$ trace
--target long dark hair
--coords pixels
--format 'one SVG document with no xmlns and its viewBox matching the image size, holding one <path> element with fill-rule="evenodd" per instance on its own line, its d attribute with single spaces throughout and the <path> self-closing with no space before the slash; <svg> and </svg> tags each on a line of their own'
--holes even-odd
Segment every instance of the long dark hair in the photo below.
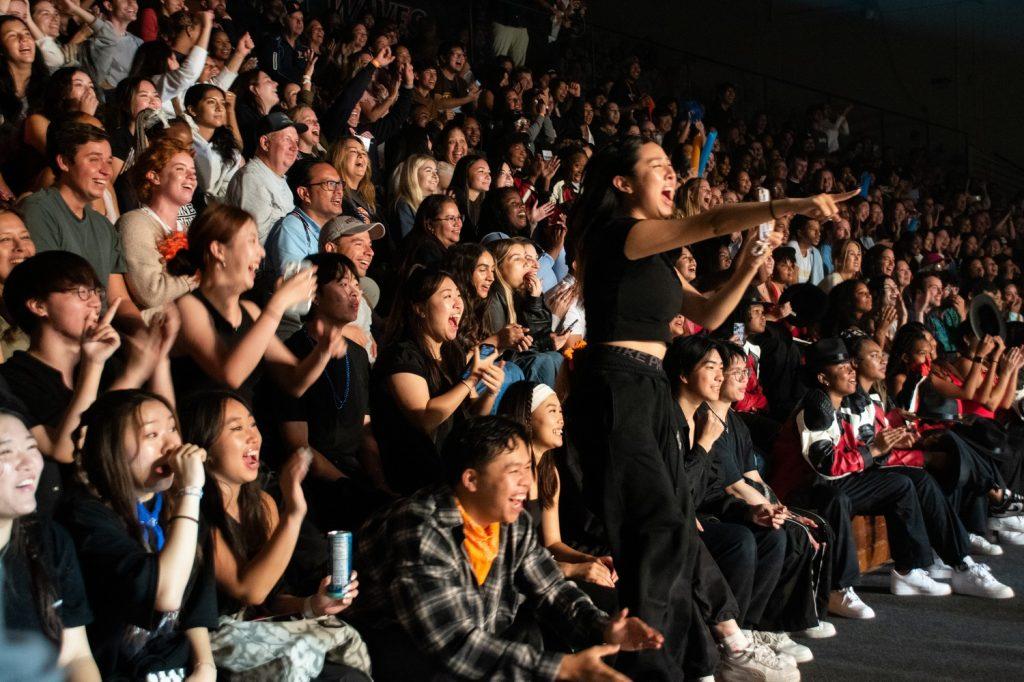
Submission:
<svg viewBox="0 0 1024 682">
<path fill-rule="evenodd" d="M 0 110 L 8 125 L 19 123 L 26 113 L 26 109 L 16 92 L 14 80 L 9 69 L 5 62 L 0 68 Z M 50 76 L 38 47 L 31 68 L 30 76 L 26 85 L 25 98 L 29 103 L 29 107 L 40 101 L 46 85 Z M 27 28 L 27 24 L 18 17 L 9 14 L 0 16 L 0 29 L 6 23 L 12 21 L 21 22 Z M 3 59 L 6 63 L 7 57 L 4 53 Z"/>
<path fill-rule="evenodd" d="M 135 53 L 130 69 L 128 78 L 152 78 L 167 73 L 169 69 L 168 61 L 174 53 L 168 44 L 161 40 L 142 43 Z"/>
<path fill-rule="evenodd" d="M 151 392 L 133 389 L 109 391 L 100 395 L 83 414 L 73 437 L 76 443 L 75 462 L 79 484 L 113 511 L 123 523 L 129 535 L 140 544 L 144 544 L 136 509 L 137 500 L 124 442 L 126 430 L 141 422 L 140 412 L 143 404 L 152 401 L 159 402 L 175 415 L 174 407 L 164 397 Z"/>
<path fill-rule="evenodd" d="M 498 408 L 498 414 L 510 417 L 524 427 L 528 435 L 526 443 L 531 455 L 531 466 L 538 483 L 538 497 L 544 509 L 550 509 L 554 504 L 554 498 L 558 491 L 557 467 L 552 451 L 542 452 L 538 458 L 534 458 L 533 443 L 532 412 L 531 408 L 534 388 L 538 386 L 538 382 L 520 381 L 512 384 L 506 389 Z"/>
<path fill-rule="evenodd" d="M 37 517 L 34 513 L 14 519 L 8 546 L 8 556 L 12 558 L 20 556 L 24 556 L 28 566 L 34 601 L 44 634 L 55 644 L 60 645 L 63 626 L 54 606 L 58 597 L 55 587 L 55 582 L 43 554 L 43 541 Z M 9 416 L 24 422 L 24 416 L 0 408 L 0 416 Z"/>
<path fill-rule="evenodd" d="M 210 140 L 211 148 L 226 162 L 233 160 L 235 153 L 240 149 L 229 127 L 225 125 L 215 129 Z M 194 109 L 210 89 L 216 90 L 223 95 L 224 91 L 216 85 L 202 83 L 191 86 L 184 95 L 184 105 L 186 109 Z"/>
<path fill-rule="evenodd" d="M 593 233 L 599 230 L 622 209 L 622 197 L 612 184 L 615 176 L 632 176 L 643 144 L 640 138 L 627 138 L 619 143 L 606 146 L 597 153 L 586 166 L 579 197 L 573 205 L 568 218 L 568 231 L 566 241 L 566 256 L 568 261 L 573 262 L 577 280 L 586 288 L 588 252 L 592 250 L 586 246 Z"/>
<path fill-rule="evenodd" d="M 44 87 L 40 104 L 37 111 L 51 121 L 70 110 L 76 104 L 70 97 L 70 92 L 74 75 L 78 73 L 89 74 L 80 67 L 62 67 L 53 73 L 49 78 Z"/>
<path fill-rule="evenodd" d="M 479 344 L 488 336 L 483 329 L 483 318 L 488 298 L 480 299 L 472 280 L 479 259 L 488 250 L 482 245 L 471 241 L 454 245 L 447 250 L 442 267 L 449 273 L 462 294 L 465 306 L 465 311 L 460 322 L 459 337 L 463 344 L 468 347 Z"/>
<path fill-rule="evenodd" d="M 262 486 L 259 479 L 240 486 L 238 501 L 239 520 L 235 521 L 226 511 L 222 492 L 214 476 L 209 473 L 210 458 L 207 462 L 207 474 L 202 502 L 202 514 L 212 527 L 219 531 L 234 555 L 242 562 L 248 562 L 266 543 L 270 533 L 269 518 L 262 494 Z M 225 407 L 229 401 L 235 401 L 244 406 L 251 416 L 252 410 L 246 399 L 236 392 L 224 389 L 215 389 L 190 394 L 187 400 L 183 401 L 181 411 L 182 439 L 203 448 L 209 453 L 223 431 Z"/>
<path fill-rule="evenodd" d="M 415 343 L 425 357 L 433 358 L 426 343 L 426 322 L 419 310 L 439 288 L 445 278 L 455 279 L 446 271 L 415 265 L 402 283 L 388 319 L 385 336 L 387 345 L 403 340 Z M 428 384 L 432 393 L 441 389 L 446 382 L 453 383 L 465 368 L 466 364 L 465 350 L 460 342 L 456 341 L 442 343 L 440 362 L 431 362 L 428 371 Z"/>
<path fill-rule="evenodd" d="M 870 312 L 865 312 L 859 319 L 856 315 L 856 291 L 861 286 L 868 286 L 861 279 L 850 279 L 835 285 L 829 293 L 827 311 L 822 324 L 822 335 L 827 336 L 838 336 L 850 328 L 855 328 L 865 332 L 871 332 L 870 325 Z"/>
</svg>

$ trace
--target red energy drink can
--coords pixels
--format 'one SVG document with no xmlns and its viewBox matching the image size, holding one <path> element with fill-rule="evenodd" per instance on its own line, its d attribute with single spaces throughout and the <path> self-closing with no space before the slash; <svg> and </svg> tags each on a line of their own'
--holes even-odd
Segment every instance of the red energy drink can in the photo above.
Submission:
<svg viewBox="0 0 1024 682">
<path fill-rule="evenodd" d="M 345 597 L 346 589 L 351 579 L 352 565 L 352 533 L 348 531 L 330 531 L 327 535 L 330 549 L 331 581 L 328 587 L 327 594 L 333 598 L 338 599 Z"/>
</svg>

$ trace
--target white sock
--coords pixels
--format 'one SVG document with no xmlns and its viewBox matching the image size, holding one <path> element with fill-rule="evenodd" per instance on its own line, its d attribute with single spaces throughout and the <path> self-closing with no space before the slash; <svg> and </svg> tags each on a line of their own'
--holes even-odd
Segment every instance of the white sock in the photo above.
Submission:
<svg viewBox="0 0 1024 682">
<path fill-rule="evenodd" d="M 722 640 L 722 644 L 725 651 L 728 656 L 733 657 L 741 653 L 749 648 L 750 644 L 749 640 L 742 630 L 738 631 L 726 637 Z"/>
</svg>

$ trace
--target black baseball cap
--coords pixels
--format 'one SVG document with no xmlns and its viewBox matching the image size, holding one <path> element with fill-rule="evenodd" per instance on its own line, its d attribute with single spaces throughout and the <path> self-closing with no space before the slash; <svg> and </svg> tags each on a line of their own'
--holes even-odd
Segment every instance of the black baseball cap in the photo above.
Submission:
<svg viewBox="0 0 1024 682">
<path fill-rule="evenodd" d="M 305 133 L 309 128 L 304 124 L 295 122 L 290 119 L 286 113 L 279 111 L 275 111 L 266 115 L 257 122 L 256 129 L 257 138 L 283 130 L 289 127 L 294 127 L 299 134 Z"/>
</svg>

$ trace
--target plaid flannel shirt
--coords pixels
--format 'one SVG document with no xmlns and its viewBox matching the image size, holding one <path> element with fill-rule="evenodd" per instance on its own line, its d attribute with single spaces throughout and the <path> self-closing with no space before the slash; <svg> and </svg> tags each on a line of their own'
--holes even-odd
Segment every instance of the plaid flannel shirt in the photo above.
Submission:
<svg viewBox="0 0 1024 682">
<path fill-rule="evenodd" d="M 463 524 L 450 487 L 424 489 L 369 520 L 358 535 L 356 557 L 360 575 L 360 595 L 351 615 L 372 627 L 399 624 L 419 647 L 457 677 L 472 679 L 554 679 L 563 654 L 546 653 L 530 645 L 504 639 L 500 636 L 512 623 L 519 607 L 526 601 L 537 610 L 538 616 L 549 620 L 574 643 L 584 645 L 599 643 L 609 618 L 576 585 L 565 579 L 548 551 L 539 545 L 528 514 L 522 513 L 515 523 L 502 525 L 499 552 L 483 585 L 478 585 L 463 548 Z"/>
</svg>

